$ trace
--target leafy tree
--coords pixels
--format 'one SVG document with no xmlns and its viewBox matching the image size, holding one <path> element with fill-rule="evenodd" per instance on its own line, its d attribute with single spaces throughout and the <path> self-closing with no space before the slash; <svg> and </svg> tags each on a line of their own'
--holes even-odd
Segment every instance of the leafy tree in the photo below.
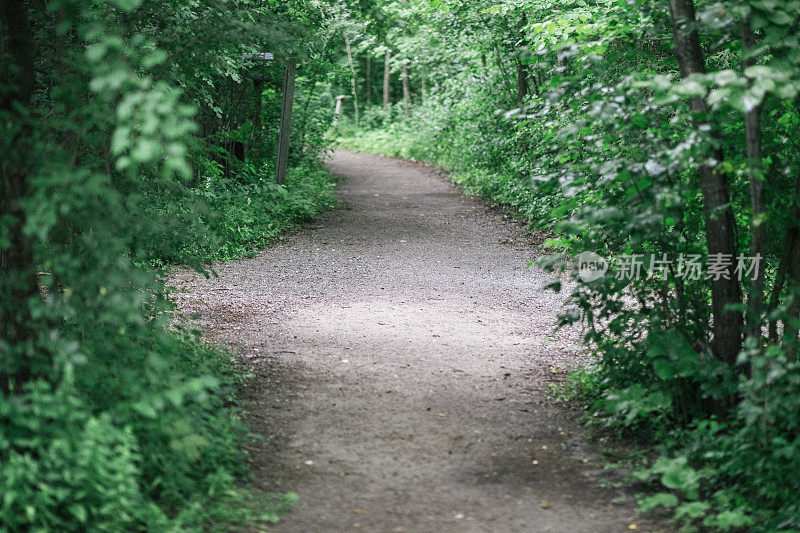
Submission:
<svg viewBox="0 0 800 533">
<path fill-rule="evenodd" d="M 0 529 L 14 531 L 33 529 L 76 530 L 181 529 L 255 518 L 247 509 L 250 496 L 234 487 L 244 468 L 239 446 L 247 433 L 232 404 L 237 379 L 230 355 L 207 347 L 173 313 L 161 266 L 180 261 L 202 270 L 209 259 L 243 256 L 293 223 L 332 204 L 332 184 L 318 162 L 323 129 L 316 109 L 300 112 L 303 144 L 296 143 L 287 186 L 273 184 L 274 144 L 282 62 L 290 58 L 316 62 L 315 71 L 330 69 L 315 35 L 326 23 L 315 2 L 217 2 L 122 0 L 106 2 L 8 0 L 0 5 L 0 216 L 0 362 Z M 274 50 L 277 60 L 271 65 L 255 63 L 245 54 Z"/>
</svg>

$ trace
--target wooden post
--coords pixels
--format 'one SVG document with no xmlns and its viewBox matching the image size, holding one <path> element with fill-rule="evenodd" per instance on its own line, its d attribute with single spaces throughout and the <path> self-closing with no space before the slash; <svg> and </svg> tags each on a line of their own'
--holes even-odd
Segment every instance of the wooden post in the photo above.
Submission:
<svg viewBox="0 0 800 533">
<path fill-rule="evenodd" d="M 337 128 L 342 108 L 342 102 L 346 97 L 346 95 L 341 95 L 336 97 L 335 118 L 334 116 L 333 128 Z"/>
<path fill-rule="evenodd" d="M 283 96 L 281 117 L 278 141 L 278 149 L 276 165 L 276 184 L 285 184 L 288 163 L 290 136 L 295 80 L 297 71 L 295 59 L 289 59 L 284 78 L 283 87 Z"/>
</svg>

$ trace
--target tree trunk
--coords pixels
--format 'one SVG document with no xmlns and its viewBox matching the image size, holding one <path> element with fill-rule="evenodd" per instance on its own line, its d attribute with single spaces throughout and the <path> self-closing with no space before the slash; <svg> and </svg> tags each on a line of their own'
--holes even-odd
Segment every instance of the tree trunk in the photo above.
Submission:
<svg viewBox="0 0 800 533">
<path fill-rule="evenodd" d="M 410 80 L 408 64 L 408 60 L 404 60 L 402 64 L 402 72 L 403 78 L 402 82 L 403 90 L 403 100 L 405 116 L 410 118 L 411 114 L 411 105 L 410 84 Z"/>
<path fill-rule="evenodd" d="M 529 68 L 527 64 L 523 63 L 519 53 L 516 54 L 517 70 L 517 106 L 521 108 L 529 92 L 529 84 L 528 80 L 529 76 Z M 523 49 L 528 47 L 528 44 L 525 32 L 527 24 L 527 17 L 523 14 L 520 23 L 520 42 Z"/>
<path fill-rule="evenodd" d="M 285 73 L 283 85 L 282 106 L 281 116 L 278 139 L 278 151 L 276 161 L 276 183 L 281 185 L 285 183 L 287 173 L 290 143 L 292 115 L 295 85 L 295 81 L 297 70 L 295 59 L 289 59 Z"/>
<path fill-rule="evenodd" d="M 704 214 L 709 255 L 721 254 L 732 263 L 736 262 L 735 224 L 730 204 L 729 184 L 726 175 L 711 168 L 707 163 L 698 170 L 704 204 Z M 741 288 L 732 264 L 728 269 L 728 279 L 712 280 L 713 352 L 717 359 L 733 365 L 741 348 L 743 323 L 742 313 L 726 309 L 727 306 L 742 304 Z M 692 0 L 670 0 L 670 10 L 674 32 L 673 39 L 681 76 L 685 78 L 696 73 L 705 73 L 705 64 L 696 27 L 695 7 Z M 711 135 L 719 137 L 719 133 L 714 124 L 707 122 L 708 106 L 703 97 L 693 97 L 690 101 L 690 109 L 694 117 L 694 127 L 697 132 L 711 127 Z M 713 155 L 718 162 L 723 160 L 721 149 L 715 148 Z"/>
<path fill-rule="evenodd" d="M 351 72 L 351 91 L 354 101 L 355 123 L 356 128 L 360 127 L 359 126 L 359 110 L 357 94 L 356 87 L 356 74 L 353 63 L 351 51 L 350 43 L 349 39 L 345 36 L 346 51 L 347 53 L 348 61 Z"/>
<path fill-rule="evenodd" d="M 12 141 L 9 153 L 4 154 L 0 170 L 2 185 L 0 192 L 0 218 L 8 220 L 7 241 L 4 247 L 0 249 L 0 336 L 11 350 L 4 350 L 4 360 L 0 360 L 0 390 L 9 390 L 9 380 L 16 389 L 30 379 L 32 370 L 28 361 L 21 361 L 13 355 L 34 338 L 35 331 L 30 310 L 30 300 L 38 295 L 38 281 L 33 244 L 24 232 L 25 214 L 19 202 L 29 194 L 28 178 L 29 174 L 28 159 L 33 149 L 31 141 L 32 134 L 28 112 L 34 87 L 34 43 L 25 3 L 18 0 L 3 0 L 0 4 L 0 30 L 7 35 L 8 51 L 16 71 L 11 79 L 7 81 L 11 86 L 4 89 L 0 105 L 10 119 L 12 127 L 21 126 Z"/>
<path fill-rule="evenodd" d="M 502 63 L 501 53 L 498 45 L 495 43 L 494 45 L 495 59 L 497 67 L 507 91 L 510 95 L 513 90 L 510 82 Z"/>
<path fill-rule="evenodd" d="M 426 71 L 424 63 L 420 66 L 420 74 L 421 94 L 421 103 L 424 103 L 427 98 L 427 80 Z"/>
<path fill-rule="evenodd" d="M 369 105 L 372 103 L 372 85 L 371 60 L 371 56 L 367 55 L 366 60 L 366 68 L 365 93 L 366 91 L 365 100 L 366 104 Z"/>
<path fill-rule="evenodd" d="M 797 225 L 800 220 L 800 205 L 798 205 L 797 200 L 800 195 L 800 176 L 798 176 L 795 181 L 794 195 L 795 201 L 791 209 L 791 224 L 786 231 L 783 240 L 783 247 L 769 301 L 766 311 L 768 313 L 776 309 L 779 303 L 782 291 L 790 272 L 791 263 L 796 256 L 795 249 L 798 248 L 798 240 L 800 240 L 800 226 Z M 768 334 L 769 342 L 774 344 L 778 342 L 778 319 L 770 321 Z"/>
<path fill-rule="evenodd" d="M 385 63 L 383 85 L 383 106 L 384 110 L 388 110 L 390 103 L 390 84 L 391 62 L 391 51 L 387 49 L 385 53 Z"/>
<path fill-rule="evenodd" d="M 745 131 L 746 153 L 748 161 L 749 187 L 751 203 L 751 240 L 750 253 L 751 257 L 765 257 L 766 227 L 763 218 L 765 211 L 765 190 L 761 167 L 762 157 L 762 145 L 761 122 L 762 105 L 760 103 L 753 108 L 745 111 Z M 764 276 L 759 272 L 757 278 L 750 283 L 748 298 L 748 311 L 747 334 L 752 337 L 761 338 L 762 315 L 764 306 Z M 745 23 L 742 28 L 743 66 L 745 68 L 755 65 L 755 58 L 748 55 L 756 43 L 755 36 L 749 23 Z"/>
<path fill-rule="evenodd" d="M 789 287 L 795 291 L 795 297 L 790 307 L 788 319 L 784 321 L 784 337 L 785 341 L 784 348 L 787 352 L 787 356 L 792 357 L 797 357 L 800 350 L 800 342 L 798 342 L 798 329 L 794 322 L 800 320 L 800 243 L 795 239 L 790 260 L 788 267 L 788 275 L 790 282 Z"/>
<path fill-rule="evenodd" d="M 312 86 L 307 96 L 303 107 L 301 116 L 302 120 L 300 128 L 300 144 L 304 153 L 306 150 L 306 143 L 305 145 L 308 111 L 318 85 L 318 81 L 315 75 L 312 82 Z"/>
<path fill-rule="evenodd" d="M 250 138 L 244 147 L 244 160 L 248 159 L 253 142 L 259 138 L 259 134 L 262 128 L 262 122 L 261 118 L 262 112 L 262 96 L 264 84 L 264 80 L 259 78 L 254 80 L 254 92 L 255 96 L 253 118 L 252 117 L 253 126 L 253 130 L 251 133 Z"/>
<path fill-rule="evenodd" d="M 264 85 L 264 80 L 258 79 L 254 81 L 255 101 L 255 106 L 253 118 L 254 130 L 256 133 L 260 131 L 262 126 L 262 96 Z"/>
<path fill-rule="evenodd" d="M 521 108 L 529 92 L 528 73 L 528 67 L 521 62 L 518 57 L 517 62 L 517 106 Z"/>
</svg>

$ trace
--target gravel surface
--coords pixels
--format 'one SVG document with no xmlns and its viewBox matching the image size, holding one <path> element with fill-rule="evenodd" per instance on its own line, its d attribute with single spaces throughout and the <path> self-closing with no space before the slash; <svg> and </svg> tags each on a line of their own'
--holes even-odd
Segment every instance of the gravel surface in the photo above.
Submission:
<svg viewBox="0 0 800 533">
<path fill-rule="evenodd" d="M 329 166 L 341 179 L 341 205 L 254 258 L 215 266 L 220 277 L 208 280 L 186 271 L 176 273 L 172 283 L 186 291 L 177 296 L 183 311 L 198 316 L 211 341 L 226 343 L 240 355 L 256 376 L 246 389 L 246 408 L 251 428 L 266 439 L 249 449 L 256 487 L 266 491 L 295 491 L 301 501 L 274 531 L 627 531 L 634 522 L 639 531 L 657 528 L 637 517 L 631 495 L 601 485 L 602 460 L 585 441 L 585 431 L 575 423 L 575 413 L 548 398 L 549 386 L 582 361 L 577 331 L 553 331 L 564 296 L 542 289 L 550 276 L 528 263 L 537 250 L 521 226 L 476 199 L 467 197 L 434 170 L 409 162 L 339 151 Z"/>
</svg>

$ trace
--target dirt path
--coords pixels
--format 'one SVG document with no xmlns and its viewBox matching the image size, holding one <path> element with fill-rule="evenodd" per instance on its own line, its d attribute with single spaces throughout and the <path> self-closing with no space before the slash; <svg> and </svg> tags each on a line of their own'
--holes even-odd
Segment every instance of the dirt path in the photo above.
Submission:
<svg viewBox="0 0 800 533">
<path fill-rule="evenodd" d="M 584 445 L 583 433 L 569 414 L 547 397 L 549 383 L 561 377 L 552 370 L 573 366 L 579 357 L 576 332 L 552 332 L 563 297 L 541 289 L 548 276 L 526 265 L 534 252 L 522 230 L 425 167 L 378 157 L 339 152 L 331 164 L 332 171 L 346 178 L 341 185 L 342 206 L 253 259 L 218 266 L 219 279 L 205 280 L 183 272 L 175 282 L 190 292 L 182 296 L 183 308 L 199 315 L 213 340 L 226 342 L 247 358 L 256 376 L 247 392 L 250 427 L 266 436 L 264 444 L 250 451 L 257 485 L 267 491 L 296 491 L 301 501 L 276 531 L 626 531 L 633 522 L 643 531 L 653 528 L 637 518 L 630 497 L 600 486 L 598 473 L 603 463 Z"/>
</svg>

